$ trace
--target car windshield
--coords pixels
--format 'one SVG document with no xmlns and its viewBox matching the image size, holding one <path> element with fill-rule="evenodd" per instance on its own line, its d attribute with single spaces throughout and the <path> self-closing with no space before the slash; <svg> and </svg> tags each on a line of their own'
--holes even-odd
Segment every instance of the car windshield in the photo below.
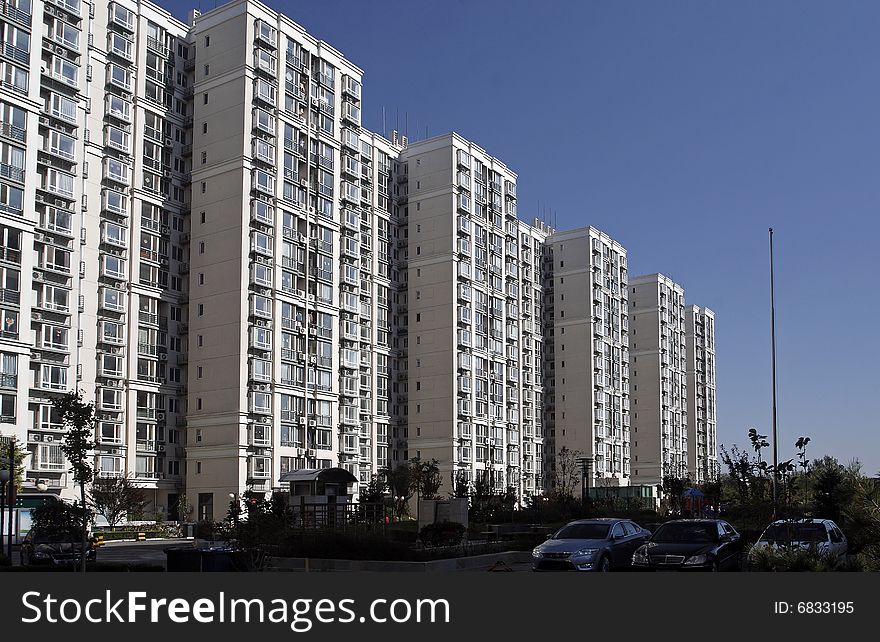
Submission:
<svg viewBox="0 0 880 642">
<path fill-rule="evenodd" d="M 668 523 L 663 525 L 657 530 L 652 538 L 653 542 L 674 543 L 705 542 L 716 542 L 718 538 L 717 526 L 713 523 Z"/>
<path fill-rule="evenodd" d="M 554 535 L 554 539 L 605 539 L 609 530 L 609 526 L 605 524 L 570 524 L 565 526 Z"/>
<path fill-rule="evenodd" d="M 827 540 L 827 534 L 824 525 L 814 523 L 786 524 L 772 524 L 765 532 L 761 539 L 765 541 L 786 541 L 809 542 L 823 542 Z"/>
<path fill-rule="evenodd" d="M 76 543 L 81 541 L 82 537 L 82 533 L 71 532 L 71 533 L 39 534 L 34 537 L 34 542 L 38 544 L 55 543 Z"/>
</svg>

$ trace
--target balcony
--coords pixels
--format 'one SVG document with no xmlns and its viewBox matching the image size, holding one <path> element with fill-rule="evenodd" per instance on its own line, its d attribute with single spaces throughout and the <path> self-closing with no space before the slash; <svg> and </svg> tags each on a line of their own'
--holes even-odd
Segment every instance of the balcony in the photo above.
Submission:
<svg viewBox="0 0 880 642">
<path fill-rule="evenodd" d="M 158 54 L 161 58 L 165 59 L 169 58 L 170 54 L 170 49 L 157 39 L 151 37 L 147 37 L 146 42 L 148 49 Z"/>
</svg>

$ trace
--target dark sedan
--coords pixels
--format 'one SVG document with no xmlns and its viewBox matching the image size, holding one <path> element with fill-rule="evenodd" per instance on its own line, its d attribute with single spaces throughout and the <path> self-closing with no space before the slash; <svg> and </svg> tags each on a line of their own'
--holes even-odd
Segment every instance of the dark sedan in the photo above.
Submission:
<svg viewBox="0 0 880 642">
<path fill-rule="evenodd" d="M 610 519 L 598 519 L 578 520 L 565 525 L 532 551 L 533 571 L 607 571 L 630 567 L 633 552 L 647 540 L 651 533 L 633 522 L 623 519 Z"/>
<path fill-rule="evenodd" d="M 643 570 L 701 570 L 710 571 L 739 570 L 743 546 L 741 537 L 727 521 L 704 519 L 685 519 L 669 521 L 657 528 L 647 543 L 636 550 L 633 556 L 633 566 Z"/>
<path fill-rule="evenodd" d="M 20 561 L 23 566 L 43 564 L 57 566 L 74 564 L 82 559 L 82 532 L 77 532 L 46 534 L 31 529 L 22 542 L 20 552 Z M 86 559 L 93 562 L 96 558 L 96 551 L 90 540 L 86 549 Z"/>
</svg>

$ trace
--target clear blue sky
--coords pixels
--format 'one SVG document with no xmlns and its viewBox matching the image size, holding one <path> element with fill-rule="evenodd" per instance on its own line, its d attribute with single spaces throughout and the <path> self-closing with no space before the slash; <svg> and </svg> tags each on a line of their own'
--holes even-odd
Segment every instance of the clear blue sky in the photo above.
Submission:
<svg viewBox="0 0 880 642">
<path fill-rule="evenodd" d="M 752 1 L 722 2 L 453 0 L 269 2 L 337 49 L 364 69 L 364 125 L 381 132 L 384 105 L 388 130 L 407 121 L 411 139 L 455 130 L 478 143 L 518 172 L 519 216 L 530 221 L 540 204 L 555 211 L 559 229 L 592 225 L 607 232 L 628 247 L 631 275 L 660 271 L 683 283 L 688 301 L 717 311 L 719 444 L 745 444 L 748 427 L 771 433 L 767 227 L 776 229 L 780 459 L 794 457 L 794 441 L 801 435 L 812 436 L 808 457 L 828 452 L 844 461 L 857 457 L 872 476 L 880 471 L 880 433 L 876 411 L 880 352 L 873 336 L 880 309 L 876 279 L 880 192 L 880 6 L 877 2 Z M 174 0 L 169 7 L 180 17 L 191 5 Z M 213 0 L 202 0 L 202 10 L 213 8 Z"/>
</svg>

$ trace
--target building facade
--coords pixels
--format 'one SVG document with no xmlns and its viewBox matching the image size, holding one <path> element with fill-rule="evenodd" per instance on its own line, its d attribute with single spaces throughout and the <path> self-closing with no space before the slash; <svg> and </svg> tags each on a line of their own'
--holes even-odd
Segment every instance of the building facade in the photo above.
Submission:
<svg viewBox="0 0 880 642">
<path fill-rule="evenodd" d="M 607 235 L 593 227 L 574 230 L 552 233 L 547 239 L 545 249 L 545 323 L 547 339 L 545 379 L 547 387 L 546 420 L 546 440 L 548 444 L 547 479 L 554 481 L 575 463 L 579 473 L 587 472 L 589 486 L 629 486 L 630 465 L 629 322 L 627 260 L 626 249 Z M 569 454 L 566 463 L 555 460 L 564 447 Z M 585 470 L 574 459 L 587 458 Z M 575 493 L 582 492 L 580 483 Z"/>
<path fill-rule="evenodd" d="M 629 302 L 630 324 L 629 347 L 631 381 L 632 447 L 633 459 L 631 463 L 633 482 L 640 485 L 659 485 L 666 475 L 684 477 L 688 471 L 687 353 L 685 333 L 684 289 L 662 273 L 630 278 Z"/>
<path fill-rule="evenodd" d="M 277 486 L 280 475 L 291 470 L 343 466 L 364 483 L 390 460 L 389 441 L 396 426 L 396 323 L 400 266 L 395 170 L 400 146 L 360 128 L 361 71 L 333 47 L 313 38 L 291 20 L 258 3 L 241 0 L 196 17 L 191 34 L 195 55 L 192 238 L 187 492 L 204 519 L 244 488 L 266 492 Z"/>
<path fill-rule="evenodd" d="M 479 477 L 500 492 L 512 487 L 519 496 L 540 492 L 543 487 L 543 410 L 542 249 L 546 233 L 517 219 L 516 176 L 507 166 L 471 142 L 453 133 L 409 145 L 401 154 L 405 224 L 402 233 L 409 247 L 405 296 L 408 332 L 405 338 L 407 456 L 439 460 L 444 486 L 440 492 L 451 490 L 456 481 L 472 482 Z"/>
<path fill-rule="evenodd" d="M 186 156 L 189 104 L 185 54 L 187 26 L 154 4 L 121 1 L 88 5 L 78 0 L 19 2 L 4 3 L 1 19 L 7 44 L 3 50 L 4 82 L 0 91 L 3 114 L 3 164 L 0 213 L 5 241 L 3 364 L 8 392 L 4 392 L 3 430 L 13 432 L 27 449 L 27 483 L 44 482 L 51 491 L 66 493 L 70 481 L 60 447 L 63 427 L 51 404 L 58 395 L 77 388 L 95 405 L 97 416 L 95 467 L 102 476 L 128 472 L 147 489 L 152 505 L 165 511 L 180 491 L 184 456 L 178 432 L 183 421 L 185 330 L 187 284 L 178 267 L 186 253 L 189 160 Z"/>
<path fill-rule="evenodd" d="M 666 466 L 687 465 L 686 392 L 698 389 L 701 362 L 708 382 L 694 404 L 704 403 L 705 431 L 696 423 L 691 441 L 704 433 L 707 468 L 714 454 L 714 346 L 693 363 L 697 386 L 685 383 L 680 287 L 658 282 L 627 283 L 626 249 L 595 228 L 560 232 L 518 219 L 515 173 L 490 153 L 455 133 L 413 143 L 394 132 L 389 140 L 361 126 L 362 70 L 334 48 L 256 0 L 235 0 L 183 22 L 149 1 L 117 0 L 87 4 L 81 0 L 5 0 L 0 16 L 5 46 L 0 50 L 0 434 L 14 435 L 28 452 L 26 486 L 45 483 L 51 493 L 74 496 L 62 451 L 63 427 L 51 401 L 76 388 L 95 404 L 95 469 L 104 476 L 130 475 L 148 491 L 149 511 L 169 518 L 220 519 L 230 499 L 248 489 L 267 492 L 277 487 L 282 473 L 344 466 L 363 484 L 385 467 L 414 457 L 439 460 L 446 493 L 458 482 L 485 481 L 496 490 L 534 496 L 553 484 L 555 452 L 565 447 L 592 458 L 597 485 L 627 485 L 629 477 L 657 477 Z M 708 339 L 707 312 L 695 318 Z"/>
<path fill-rule="evenodd" d="M 715 359 L 715 314 L 711 309 L 690 304 L 685 311 L 687 358 L 687 388 L 688 434 L 689 454 L 688 467 L 692 481 L 699 483 L 717 479 L 720 472 L 718 467 L 717 446 Z"/>
</svg>

